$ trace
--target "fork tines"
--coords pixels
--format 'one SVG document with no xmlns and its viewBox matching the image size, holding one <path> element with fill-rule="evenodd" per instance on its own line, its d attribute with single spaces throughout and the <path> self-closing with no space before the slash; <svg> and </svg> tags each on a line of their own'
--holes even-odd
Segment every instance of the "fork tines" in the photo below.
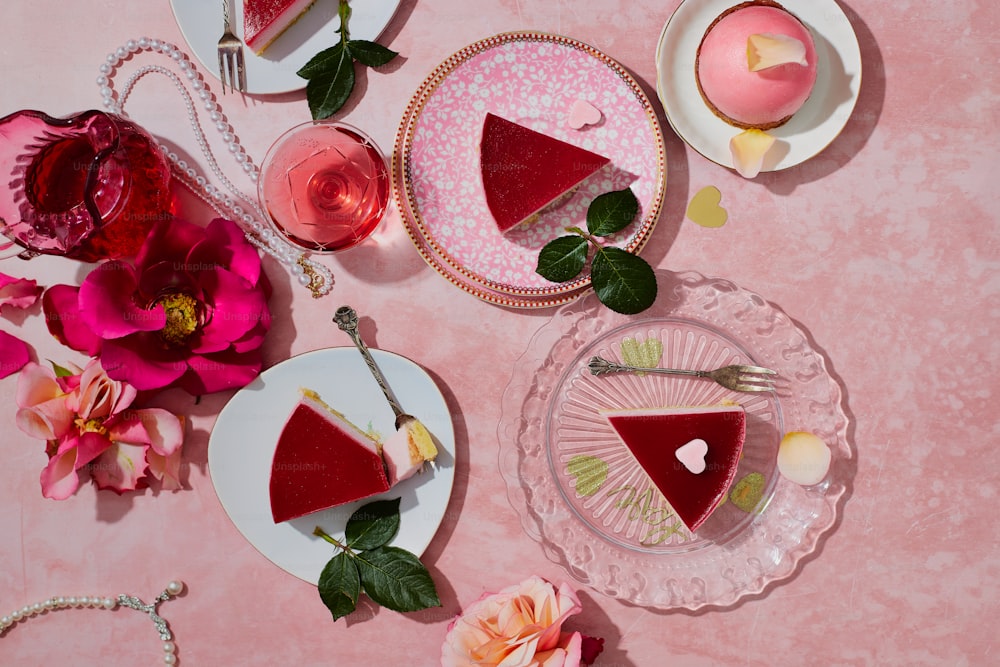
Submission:
<svg viewBox="0 0 1000 667">
<path fill-rule="evenodd" d="M 749 392 L 774 391 L 775 387 L 773 383 L 777 373 L 771 369 L 755 366 L 738 366 L 739 375 L 736 378 L 737 384 L 733 387 L 736 391 Z"/>
</svg>

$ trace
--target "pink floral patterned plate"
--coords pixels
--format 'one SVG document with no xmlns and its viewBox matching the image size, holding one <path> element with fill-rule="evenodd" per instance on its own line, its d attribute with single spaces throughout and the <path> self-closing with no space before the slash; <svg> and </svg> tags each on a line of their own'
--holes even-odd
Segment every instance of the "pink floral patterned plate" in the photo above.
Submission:
<svg viewBox="0 0 1000 667">
<path fill-rule="evenodd" d="M 692 272 L 676 274 L 659 271 L 659 300 L 639 318 L 619 315 L 601 306 L 594 293 L 557 310 L 551 320 L 539 329 L 515 367 L 503 399 L 499 426 L 500 468 L 511 502 L 528 534 L 541 544 L 547 556 L 581 581 L 603 593 L 642 606 L 667 609 L 728 606 L 792 575 L 835 523 L 851 477 L 853 452 L 847 438 L 849 423 L 841 405 L 841 391 L 807 337 L 787 315 L 758 296 L 724 280 L 707 278 Z M 735 400 L 747 413 L 747 436 L 737 474 L 725 500 L 696 532 L 688 532 L 598 412 L 602 409 L 714 404 Z M 781 377 L 778 392 L 763 394 L 738 394 L 706 380 L 657 375 L 618 375 L 593 377 L 586 366 L 592 355 L 639 365 L 708 369 L 732 363 L 753 363 L 775 369 Z M 825 479 L 805 488 L 783 478 L 776 468 L 779 438 L 789 430 L 809 430 L 822 438 L 832 450 L 833 462 Z"/>
<path fill-rule="evenodd" d="M 565 226 L 585 226 L 586 209 L 592 199 L 601 193 L 630 186 L 642 205 L 637 220 L 610 241 L 632 253 L 641 250 L 658 219 L 666 185 L 666 162 L 662 131 L 654 109 L 638 83 L 617 63 L 593 47 L 565 37 L 535 32 L 505 33 L 476 42 L 451 56 L 436 68 L 416 92 L 404 114 L 396 136 L 393 164 L 396 202 L 408 232 L 426 262 L 456 285 L 486 300 L 524 308 L 554 306 L 577 298 L 589 284 L 588 272 L 567 283 L 553 284 L 535 273 L 538 252 L 548 241 L 565 234 Z M 487 111 L 612 159 L 612 167 L 586 181 L 567 201 L 545 213 L 531 226 L 501 235 L 488 211 L 480 178 L 479 144 L 483 120 Z M 581 99 L 599 112 L 599 118 L 577 128 L 570 120 Z"/>
</svg>

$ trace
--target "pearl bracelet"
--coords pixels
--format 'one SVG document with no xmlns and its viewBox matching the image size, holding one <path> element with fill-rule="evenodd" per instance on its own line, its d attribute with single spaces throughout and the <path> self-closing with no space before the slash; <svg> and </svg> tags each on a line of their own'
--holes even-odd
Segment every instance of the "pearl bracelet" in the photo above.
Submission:
<svg viewBox="0 0 1000 667">
<path fill-rule="evenodd" d="M 221 136 L 227 150 L 252 183 L 258 182 L 259 170 L 244 150 L 214 97 L 189 56 L 172 44 L 162 40 L 143 37 L 137 40 L 130 40 L 107 55 L 96 81 L 103 99 L 103 105 L 109 112 L 126 117 L 123 106 L 137 81 L 148 73 L 160 74 L 171 80 L 185 103 L 188 119 L 209 168 L 228 193 L 212 184 L 193 167 L 161 143 L 159 148 L 167 158 L 174 174 L 182 184 L 219 214 L 238 223 L 251 243 L 286 266 L 301 284 L 311 290 L 315 298 L 332 291 L 333 277 L 329 268 L 309 258 L 308 254 L 286 242 L 266 224 L 267 217 L 256 199 L 245 195 L 228 179 L 216 160 L 201 128 L 196 107 L 188 88 L 196 94 L 209 118 Z M 160 65 L 143 66 L 132 73 L 116 95 L 113 83 L 115 73 L 125 60 L 142 51 L 158 52 L 169 58 L 181 73 Z"/>
<path fill-rule="evenodd" d="M 51 597 L 41 602 L 25 606 L 0 618 L 0 637 L 3 637 L 10 628 L 31 618 L 61 609 L 90 608 L 113 610 L 120 606 L 147 613 L 153 622 L 162 642 L 163 663 L 167 665 L 177 665 L 176 644 L 164 618 L 158 614 L 156 608 L 160 603 L 180 594 L 184 588 L 184 583 L 179 580 L 171 580 L 163 591 L 148 605 L 135 596 L 120 594 L 116 598 L 97 596 L 67 596 Z"/>
</svg>

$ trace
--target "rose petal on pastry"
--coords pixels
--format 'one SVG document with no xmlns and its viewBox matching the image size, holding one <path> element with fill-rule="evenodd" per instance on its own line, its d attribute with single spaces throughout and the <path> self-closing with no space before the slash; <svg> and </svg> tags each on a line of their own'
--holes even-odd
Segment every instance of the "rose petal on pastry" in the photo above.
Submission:
<svg viewBox="0 0 1000 667">
<path fill-rule="evenodd" d="M 804 43 L 797 39 L 786 35 L 761 33 L 749 35 L 747 43 L 747 57 L 749 70 L 755 72 L 781 65 L 792 63 L 807 66 L 806 47 Z"/>
<path fill-rule="evenodd" d="M 753 178 L 758 175 L 763 165 L 763 159 L 766 154 L 775 143 L 775 138 L 758 129 L 749 129 L 733 137 L 730 141 L 730 148 L 733 160 L 733 166 L 740 175 L 746 178 Z"/>
</svg>

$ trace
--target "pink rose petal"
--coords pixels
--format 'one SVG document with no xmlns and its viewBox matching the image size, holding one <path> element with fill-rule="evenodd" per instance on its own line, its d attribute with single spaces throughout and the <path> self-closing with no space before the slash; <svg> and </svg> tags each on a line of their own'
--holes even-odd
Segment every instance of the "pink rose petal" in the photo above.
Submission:
<svg viewBox="0 0 1000 667">
<path fill-rule="evenodd" d="M 252 285 L 256 285 L 261 274 L 261 261 L 258 251 L 251 245 L 246 242 L 244 234 L 235 222 L 220 217 L 209 223 L 205 230 L 206 240 L 194 247 L 188 259 L 193 267 L 210 267 L 214 265 L 226 268 L 245 279 Z"/>
<path fill-rule="evenodd" d="M 44 289 L 37 285 L 37 281 L 20 278 L 16 278 L 0 272 L 0 307 L 9 306 L 23 309 L 34 304 Z"/>
<path fill-rule="evenodd" d="M 156 452 L 151 447 L 146 453 L 149 473 L 162 482 L 162 488 L 166 490 L 176 490 L 182 488 L 180 477 L 181 455 L 181 451 L 179 448 L 169 456 L 164 456 Z"/>
<path fill-rule="evenodd" d="M 49 331 L 59 341 L 72 349 L 94 356 L 100 353 L 102 339 L 93 333 L 81 317 L 79 303 L 79 288 L 68 285 L 55 285 L 46 290 L 42 298 L 43 309 Z"/>
<path fill-rule="evenodd" d="M 135 259 L 135 264 L 140 275 L 146 268 L 162 262 L 177 263 L 183 263 L 187 261 L 187 257 L 191 250 L 204 236 L 204 229 L 183 219 L 174 219 L 157 221 Z"/>
<path fill-rule="evenodd" d="M 262 365 L 262 357 L 259 348 L 241 353 L 229 350 L 204 356 L 193 355 L 187 361 L 189 372 L 185 374 L 178 385 L 193 395 L 199 395 L 243 387 L 259 375 Z"/>
<path fill-rule="evenodd" d="M 79 485 L 79 477 L 77 471 L 95 459 L 111 446 L 111 442 L 97 432 L 88 432 L 78 436 L 74 434 L 66 436 L 59 441 L 56 453 L 51 459 L 40 475 L 43 497 L 60 500 L 66 499 L 76 491 Z"/>
<path fill-rule="evenodd" d="M 263 295 L 238 275 L 222 270 L 216 270 L 203 274 L 203 284 L 207 293 L 211 294 L 212 310 L 211 317 L 201 331 L 197 344 L 192 345 L 192 351 L 200 353 L 216 352 L 227 349 L 232 341 L 239 340 L 258 325 L 267 312 L 267 306 Z"/>
<path fill-rule="evenodd" d="M 165 326 L 165 314 L 161 305 L 146 309 L 146 304 L 137 304 L 134 298 L 137 286 L 135 271 L 125 262 L 115 260 L 102 264 L 88 275 L 81 286 L 79 294 L 79 302 L 82 319 L 94 333 L 105 339 L 119 338 L 140 331 L 159 331 Z"/>
<path fill-rule="evenodd" d="M 19 371 L 30 361 L 31 353 L 29 346 L 22 340 L 4 331 L 0 331 L 0 378 L 3 378 Z"/>
<path fill-rule="evenodd" d="M 147 446 L 143 445 L 133 445 L 122 443 L 114 443 L 95 460 L 90 472 L 92 477 L 101 489 L 109 489 L 119 492 L 136 490 L 139 480 L 146 474 L 147 464 L 145 457 Z"/>
<path fill-rule="evenodd" d="M 188 368 L 181 354 L 163 347 L 158 334 L 152 333 L 142 333 L 105 341 L 102 350 L 102 364 L 110 378 L 127 382 L 140 390 L 151 390 L 168 386 L 183 376 Z"/>
</svg>

